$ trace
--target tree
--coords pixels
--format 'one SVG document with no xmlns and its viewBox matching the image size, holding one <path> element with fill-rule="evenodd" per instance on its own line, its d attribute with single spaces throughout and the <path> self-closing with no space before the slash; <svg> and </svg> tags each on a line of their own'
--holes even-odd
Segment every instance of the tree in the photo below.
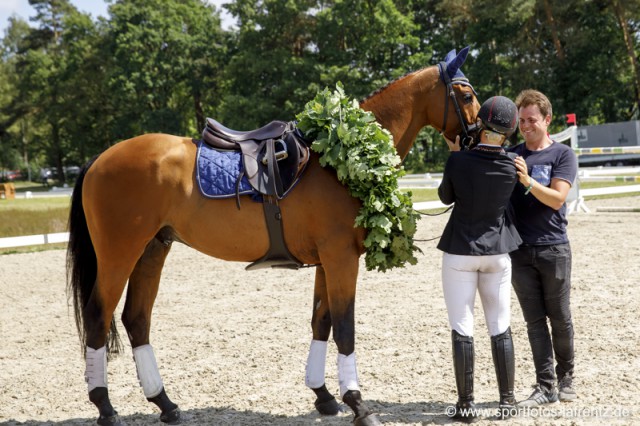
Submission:
<svg viewBox="0 0 640 426">
<path fill-rule="evenodd" d="M 36 16 L 30 19 L 38 25 L 30 31 L 25 40 L 25 49 L 19 56 L 16 71 L 19 77 L 18 84 L 19 99 L 23 102 L 29 102 L 33 118 L 40 123 L 46 123 L 46 129 L 38 126 L 40 131 L 47 134 L 41 146 L 47 158 L 55 164 L 58 172 L 58 179 L 64 182 L 64 161 L 65 153 L 68 149 L 68 140 L 64 135 L 63 125 L 65 117 L 67 96 L 62 77 L 66 65 L 65 48 L 63 37 L 65 16 L 79 12 L 66 0 L 30 0 L 30 4 L 36 9 Z"/>
<path fill-rule="evenodd" d="M 631 107 L 629 116 L 631 117 L 635 112 L 635 116 L 640 115 L 640 66 L 636 52 L 636 45 L 640 31 L 640 20 L 637 18 L 640 13 L 640 1 L 627 1 L 625 5 L 619 0 L 611 0 L 614 13 L 619 25 L 624 42 L 630 67 L 631 80 L 634 87 L 635 97 L 635 106 Z M 636 16 L 635 20 L 628 16 Z M 630 14 L 628 11 L 636 12 Z"/>
<path fill-rule="evenodd" d="M 315 58 L 310 32 L 315 23 L 310 11 L 317 3 L 313 0 L 267 0 L 263 1 L 251 0 L 239 0 L 228 6 L 229 11 L 238 19 L 239 27 L 236 41 L 237 46 L 232 55 L 226 71 L 225 79 L 227 84 L 220 119 L 229 126 L 241 129 L 249 129 L 257 127 L 275 119 L 291 120 L 312 97 L 311 92 L 306 88 L 310 81 L 318 80 L 314 77 Z"/>
<path fill-rule="evenodd" d="M 111 14 L 108 51 L 110 60 L 109 86 L 114 102 L 112 133 L 118 141 L 141 133 L 159 131 L 176 134 L 196 130 L 196 126 L 203 126 L 203 102 L 216 99 L 212 96 L 219 90 L 217 75 L 222 67 L 218 51 L 224 49 L 219 17 L 214 12 L 212 7 L 199 0 L 169 0 L 159 3 L 153 0 L 119 0 L 109 8 Z"/>
<path fill-rule="evenodd" d="M 430 56 L 419 50 L 419 39 L 415 34 L 417 27 L 413 22 L 413 14 L 408 10 L 401 12 L 391 0 L 360 1 L 356 0 L 338 0 L 331 2 L 323 2 L 326 7 L 318 12 L 314 39 L 317 46 L 321 85 L 332 85 L 341 79 L 350 95 L 362 97 L 392 80 L 426 65 L 424 60 Z"/>
<path fill-rule="evenodd" d="M 29 105 L 18 95 L 17 86 L 17 76 L 16 67 L 18 55 L 23 49 L 24 42 L 30 30 L 28 25 L 25 21 L 12 17 L 1 44 L 2 51 L 0 57 L 0 140 L 8 137 L 9 130 L 17 121 L 28 113 L 29 109 Z"/>
</svg>

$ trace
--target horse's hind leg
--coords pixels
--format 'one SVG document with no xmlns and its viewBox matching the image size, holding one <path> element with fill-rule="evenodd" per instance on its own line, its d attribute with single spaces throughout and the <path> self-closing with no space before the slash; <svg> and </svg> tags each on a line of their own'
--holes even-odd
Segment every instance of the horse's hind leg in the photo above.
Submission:
<svg viewBox="0 0 640 426">
<path fill-rule="evenodd" d="M 99 409 L 99 417 L 96 424 L 103 426 L 119 426 L 123 424 L 119 418 L 109 399 L 107 384 L 107 352 L 119 353 L 119 340 L 113 319 L 113 314 L 122 294 L 132 267 L 124 263 L 109 263 L 103 260 L 99 265 L 98 272 L 95 283 L 83 313 L 86 338 L 86 363 L 85 378 L 88 385 L 89 399 Z"/>
<path fill-rule="evenodd" d="M 331 315 L 330 315 L 325 273 L 322 266 L 318 266 L 316 270 L 313 305 L 313 311 L 311 324 L 312 328 L 313 338 L 310 348 L 306 367 L 305 384 L 315 392 L 316 396 L 315 406 L 320 414 L 329 415 L 335 415 L 341 410 L 335 398 L 327 389 L 325 383 L 325 368 L 326 362 L 327 344 L 331 330 Z"/>
<path fill-rule="evenodd" d="M 157 405 L 161 411 L 160 421 L 171 424 L 176 424 L 180 422 L 180 412 L 177 405 L 172 402 L 166 394 L 164 387 L 157 365 L 153 349 L 149 343 L 149 339 L 152 309 L 158 290 L 162 268 L 171 246 L 169 240 L 162 241 L 154 238 L 147 246 L 144 253 L 137 263 L 129 279 L 129 285 L 122 319 L 132 346 L 138 377 L 144 393 L 147 400 Z"/>
</svg>

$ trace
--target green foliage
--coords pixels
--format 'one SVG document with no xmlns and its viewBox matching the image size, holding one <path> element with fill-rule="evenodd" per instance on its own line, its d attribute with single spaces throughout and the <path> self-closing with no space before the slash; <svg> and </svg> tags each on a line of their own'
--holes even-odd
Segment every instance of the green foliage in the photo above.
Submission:
<svg viewBox="0 0 640 426">
<path fill-rule="evenodd" d="M 275 119 L 289 120 L 321 89 L 342 81 L 354 97 L 361 98 L 397 77 L 441 60 L 450 49 L 472 46 L 464 70 L 482 99 L 499 94 L 514 98 L 521 89 L 533 88 L 546 92 L 554 106 L 553 132 L 564 128 L 564 113 L 576 113 L 580 125 L 640 119 L 640 66 L 637 62 L 640 36 L 640 0 L 603 0 L 593 1 L 491 0 L 229 0 L 222 6 L 237 19 L 237 28 L 222 30 L 218 11 L 205 0 L 109 0 L 109 17 L 92 20 L 90 15 L 79 12 L 69 0 L 30 0 L 33 9 L 28 21 L 12 16 L 4 33 L 0 35 L 0 135 L 1 167 L 34 168 L 80 164 L 119 140 L 152 131 L 198 136 L 208 115 L 217 118 L 229 127 L 249 130 Z M 445 143 L 433 133 L 423 132 L 406 161 L 407 171 L 438 170 L 447 154 Z"/>
<path fill-rule="evenodd" d="M 235 48 L 224 73 L 227 91 L 222 99 L 220 119 L 228 126 L 241 129 L 249 129 L 261 126 L 274 119 L 289 121 L 318 90 L 309 91 L 308 87 L 315 79 L 317 62 L 309 46 L 312 41 L 310 32 L 314 25 L 312 17 L 309 12 L 317 3 L 313 0 L 284 1 L 280 0 L 238 0 L 229 7 L 240 18 L 242 25 L 237 36 Z"/>
<path fill-rule="evenodd" d="M 443 141 L 442 135 L 435 129 L 431 127 L 426 127 L 421 130 L 408 154 L 403 161 L 404 168 L 407 173 L 412 174 L 431 172 L 440 172 L 444 170 L 444 166 L 450 154 L 447 146 Z"/>
<path fill-rule="evenodd" d="M 418 262 L 413 252 L 419 250 L 414 244 L 413 237 L 415 233 L 418 214 L 413 211 L 411 193 L 402 193 L 398 188 L 398 180 L 404 173 L 393 144 L 391 134 L 377 123 L 373 114 L 362 110 L 357 102 L 346 97 L 342 86 L 338 84 L 335 91 L 324 89 L 311 101 L 307 103 L 303 112 L 297 115 L 298 127 L 313 141 L 311 149 L 321 154 L 320 165 L 335 168 L 339 181 L 349 188 L 351 195 L 362 201 L 362 206 L 354 225 L 364 227 L 368 232 L 364 244 L 366 251 L 365 263 L 368 270 L 377 269 L 381 271 Z"/>
<path fill-rule="evenodd" d="M 418 50 L 419 38 L 416 33 L 418 28 L 410 11 L 401 11 L 393 0 L 366 1 L 356 0 L 338 0 L 331 2 L 331 7 L 322 8 L 315 16 L 316 26 L 312 36 L 317 45 L 318 67 L 321 74 L 321 86 L 332 86 L 338 81 L 342 81 L 354 96 L 365 96 L 373 89 L 382 86 L 387 82 L 408 72 L 423 67 L 427 56 Z"/>
<path fill-rule="evenodd" d="M 106 35 L 108 41 L 105 57 L 110 59 L 107 85 L 117 106 L 113 113 L 113 132 L 121 139 L 149 132 L 162 132 L 176 134 L 190 134 L 199 133 L 204 125 L 204 102 L 211 102 L 217 91 L 219 67 L 223 62 L 222 34 L 219 18 L 213 14 L 211 7 L 198 0 L 167 0 L 160 2 L 153 0 L 130 0 L 117 2 L 110 8 L 111 18 L 109 31 Z"/>
</svg>

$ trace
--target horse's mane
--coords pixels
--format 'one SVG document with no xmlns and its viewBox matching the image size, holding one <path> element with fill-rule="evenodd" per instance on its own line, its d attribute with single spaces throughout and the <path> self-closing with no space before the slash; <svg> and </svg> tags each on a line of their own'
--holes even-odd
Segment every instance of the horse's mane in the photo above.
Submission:
<svg viewBox="0 0 640 426">
<path fill-rule="evenodd" d="M 389 82 L 388 83 L 372 92 L 359 102 L 361 104 L 380 93 L 385 90 L 391 86 L 412 75 L 420 72 L 427 68 L 432 66 L 428 66 L 417 70 L 409 72 Z"/>
</svg>

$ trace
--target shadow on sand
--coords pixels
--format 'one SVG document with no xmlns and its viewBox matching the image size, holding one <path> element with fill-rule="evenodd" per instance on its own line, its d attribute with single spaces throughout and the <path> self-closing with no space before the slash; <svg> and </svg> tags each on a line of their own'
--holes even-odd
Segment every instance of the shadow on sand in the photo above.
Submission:
<svg viewBox="0 0 640 426">
<path fill-rule="evenodd" d="M 321 416 L 314 410 L 306 414 L 295 416 L 277 415 L 263 412 L 247 411 L 239 411 L 229 407 L 217 407 L 186 410 L 182 412 L 182 425 L 219 425 L 248 426 L 267 425 L 300 426 L 314 424 L 332 426 L 347 426 L 352 424 L 353 417 L 352 413 L 347 407 L 343 413 L 336 416 Z M 452 402 L 420 402 L 400 404 L 378 401 L 366 401 L 371 409 L 378 414 L 381 423 L 435 425 L 454 423 L 446 414 L 447 408 L 451 406 Z M 43 426 L 86 425 L 95 424 L 95 418 L 77 418 L 61 421 L 32 421 L 20 422 L 11 420 L 0 424 L 10 426 Z M 139 413 L 121 417 L 127 426 L 161 425 L 158 412 L 150 414 Z M 478 404 L 478 409 L 491 410 L 495 404 Z"/>
</svg>

